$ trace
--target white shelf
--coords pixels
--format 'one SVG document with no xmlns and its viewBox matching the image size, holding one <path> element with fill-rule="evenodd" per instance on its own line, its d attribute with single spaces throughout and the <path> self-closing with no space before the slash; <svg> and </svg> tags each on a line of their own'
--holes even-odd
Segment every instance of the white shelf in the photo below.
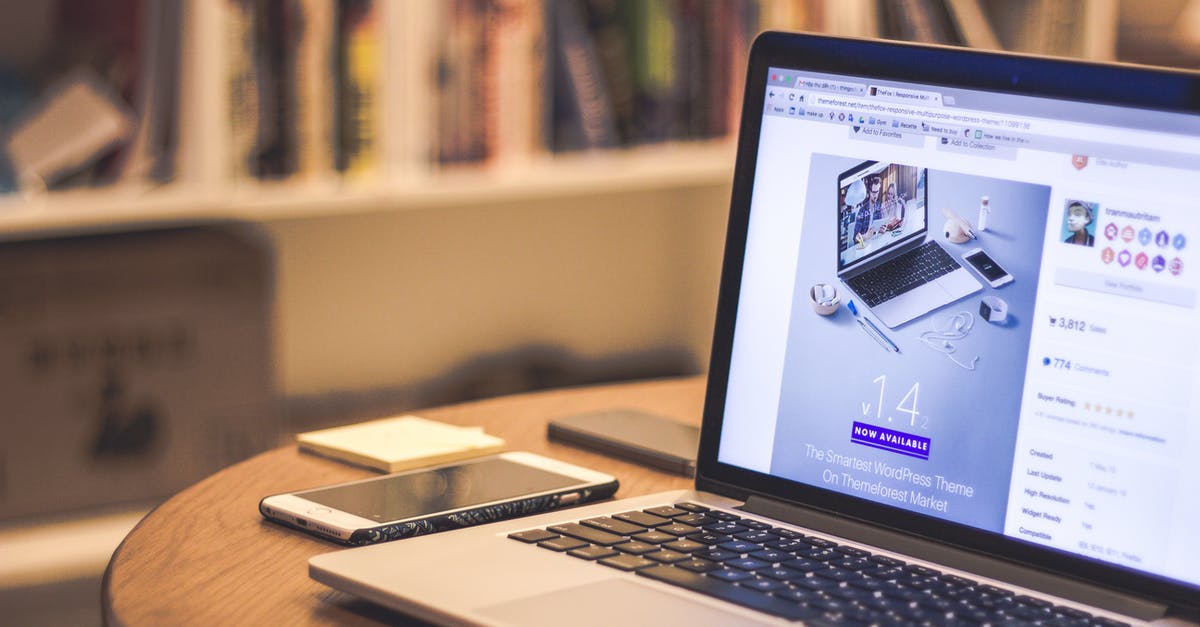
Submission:
<svg viewBox="0 0 1200 627">
<path fill-rule="evenodd" d="M 504 169 L 466 168 L 421 175 L 399 176 L 369 183 L 326 180 L 247 183 L 222 189 L 208 189 L 180 184 L 156 188 L 134 187 L 59 192 L 37 196 L 16 195 L 0 200 L 0 239 L 15 239 L 75 233 L 112 231 L 155 226 L 234 220 L 259 222 L 334 216 L 386 211 L 435 209 L 441 207 L 477 207 L 535 199 L 579 197 L 610 194 L 726 185 L 731 181 L 735 149 L 731 141 L 646 146 L 635 149 L 544 156 L 520 167 Z"/>
<path fill-rule="evenodd" d="M 112 554 L 127 534 L 147 513 L 146 508 L 59 521 L 43 524 L 33 524 L 0 528 L 0 588 L 15 588 L 40 585 L 80 577 L 97 577 L 102 574 Z"/>
</svg>

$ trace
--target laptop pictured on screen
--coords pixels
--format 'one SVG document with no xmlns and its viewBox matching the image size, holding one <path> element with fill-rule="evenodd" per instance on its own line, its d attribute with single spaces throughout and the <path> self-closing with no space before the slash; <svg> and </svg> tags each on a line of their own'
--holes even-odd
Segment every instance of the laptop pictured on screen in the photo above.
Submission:
<svg viewBox="0 0 1200 627">
<path fill-rule="evenodd" d="M 1200 82 L 1194 74 L 800 34 L 765 33 L 751 49 L 694 491 L 656 494 L 318 556 L 309 561 L 314 580 L 434 622 L 524 625 L 637 624 L 1136 624 L 1173 616 L 1195 621 L 1200 607 L 1200 389 L 1199 214 L 1192 182 L 1200 180 Z M 885 268 L 913 248 L 931 243 L 969 271 L 974 293 L 925 307 L 907 323 L 889 324 L 853 289 L 844 270 L 860 263 Z"/>
<path fill-rule="evenodd" d="M 868 161 L 838 175 L 838 244 L 837 248 L 838 276 L 887 328 L 895 328 L 944 305 L 978 292 L 983 286 L 928 234 L 927 169 L 893 163 Z"/>
</svg>

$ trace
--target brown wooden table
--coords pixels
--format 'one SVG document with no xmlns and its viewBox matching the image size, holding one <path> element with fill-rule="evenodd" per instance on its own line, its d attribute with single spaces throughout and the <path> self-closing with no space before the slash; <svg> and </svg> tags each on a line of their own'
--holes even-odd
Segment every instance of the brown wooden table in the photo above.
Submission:
<svg viewBox="0 0 1200 627">
<path fill-rule="evenodd" d="M 177 494 L 145 517 L 115 551 L 106 573 L 103 589 L 104 618 L 110 625 L 229 624 L 371 624 L 405 622 L 403 617 L 333 590 L 307 578 L 307 560 L 316 554 L 336 550 L 341 546 L 262 520 L 256 507 L 263 496 L 372 476 L 370 471 L 301 453 L 293 446 L 283 446 L 230 467 Z M 546 424 L 553 418 L 597 409 L 633 407 L 698 425 L 702 410 L 704 381 L 696 377 L 523 394 L 414 412 L 428 418 L 460 425 L 478 425 L 507 440 L 509 450 L 526 450 L 612 474 L 621 481 L 618 498 L 692 486 L 692 481 L 546 440 Z"/>
</svg>

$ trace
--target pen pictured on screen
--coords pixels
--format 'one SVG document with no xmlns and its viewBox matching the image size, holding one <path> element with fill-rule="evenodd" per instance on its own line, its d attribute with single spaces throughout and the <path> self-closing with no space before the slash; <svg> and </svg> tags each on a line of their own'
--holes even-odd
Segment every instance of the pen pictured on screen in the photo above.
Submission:
<svg viewBox="0 0 1200 627">
<path fill-rule="evenodd" d="M 852 300 L 847 300 L 847 307 L 860 327 L 866 333 L 884 348 L 889 351 L 899 353 L 900 351 L 899 347 L 891 340 L 870 320 L 861 316 L 857 308 Z"/>
</svg>

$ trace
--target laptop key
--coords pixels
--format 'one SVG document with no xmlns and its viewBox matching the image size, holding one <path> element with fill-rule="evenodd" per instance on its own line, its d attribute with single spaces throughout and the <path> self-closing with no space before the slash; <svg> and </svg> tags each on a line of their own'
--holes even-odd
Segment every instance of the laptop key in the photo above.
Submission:
<svg viewBox="0 0 1200 627">
<path fill-rule="evenodd" d="M 734 534 L 734 537 L 740 540 L 762 544 L 774 541 L 779 540 L 779 537 L 765 530 L 749 530 L 741 533 Z"/>
<path fill-rule="evenodd" d="M 670 519 L 639 511 L 631 511 L 612 515 L 613 518 L 645 527 L 655 527 L 672 523 Z"/>
<path fill-rule="evenodd" d="M 669 506 L 662 506 L 660 507 L 648 508 L 642 511 L 650 514 L 667 518 L 672 518 L 689 513 L 685 510 Z"/>
<path fill-rule="evenodd" d="M 538 543 L 536 546 L 558 552 L 563 552 L 584 547 L 589 545 L 589 543 L 575 538 L 565 537 L 558 537 L 553 539 L 543 541 Z"/>
<path fill-rule="evenodd" d="M 614 534 L 628 536 L 644 532 L 648 530 L 647 528 L 627 522 L 608 517 L 599 517 L 581 520 L 580 524 L 609 532 Z"/>
<path fill-rule="evenodd" d="M 677 523 L 673 523 L 668 525 L 659 526 L 654 530 L 678 536 L 684 536 L 695 533 L 701 532 L 701 529 L 693 526 Z"/>
<path fill-rule="evenodd" d="M 831 567 L 820 570 L 814 572 L 815 575 L 840 582 L 847 582 L 864 577 L 860 573 L 844 569 Z"/>
<path fill-rule="evenodd" d="M 648 531 L 632 536 L 635 540 L 652 544 L 661 544 L 667 542 L 675 541 L 678 536 L 654 530 L 652 531 Z"/>
<path fill-rule="evenodd" d="M 640 556 L 628 554 L 622 554 L 620 555 L 599 560 L 601 564 L 624 571 L 632 571 L 649 567 L 658 566 L 658 562 L 646 559 Z"/>
<path fill-rule="evenodd" d="M 781 538 L 790 539 L 801 539 L 805 536 L 801 532 L 777 527 L 773 527 L 770 531 Z"/>
<path fill-rule="evenodd" d="M 678 539 L 674 541 L 666 543 L 662 545 L 665 548 L 680 552 L 690 553 L 696 551 L 708 548 L 708 545 L 686 539 Z"/>
<path fill-rule="evenodd" d="M 1014 596 L 1015 593 L 1007 590 L 990 585 L 985 584 L 977 587 L 977 591 L 986 595 L 998 597 L 1009 597 Z"/>
<path fill-rule="evenodd" d="M 736 559 L 727 561 L 725 565 L 734 567 L 742 570 L 751 571 L 755 571 L 772 566 L 769 563 L 752 558 L 738 558 Z"/>
<path fill-rule="evenodd" d="M 687 537 L 690 539 L 708 545 L 715 545 L 730 541 L 733 539 L 731 536 L 723 534 L 708 532 L 702 532 L 697 534 L 692 534 Z"/>
<path fill-rule="evenodd" d="M 643 557 L 662 563 L 668 564 L 690 559 L 688 554 L 665 549 L 658 551 L 644 554 Z"/>
<path fill-rule="evenodd" d="M 815 617 L 818 613 L 788 600 L 767 594 L 671 566 L 660 566 L 638 570 L 636 574 L 691 590 L 719 599 L 791 620 L 802 620 Z"/>
<path fill-rule="evenodd" d="M 766 547 L 786 552 L 792 552 L 804 550 L 808 550 L 814 548 L 809 543 L 802 539 L 783 539 L 764 543 Z"/>
<path fill-rule="evenodd" d="M 904 566 L 906 563 L 898 559 L 882 555 L 871 555 L 868 559 L 883 566 L 898 568 Z M 971 581 L 969 585 L 973 585 L 975 583 Z M 962 580 L 966 582 L 970 580 Z"/>
<path fill-rule="evenodd" d="M 719 579 L 723 581 L 734 582 L 752 578 L 753 574 L 744 570 L 729 568 L 723 568 L 708 572 L 707 576 Z"/>
<path fill-rule="evenodd" d="M 574 523 L 566 523 L 547 527 L 547 530 L 561 535 L 574 537 L 594 544 L 607 546 L 627 541 L 623 536 L 615 534 Z"/>
<path fill-rule="evenodd" d="M 706 531 L 712 533 L 731 535 L 745 532 L 750 530 L 747 527 L 733 522 L 721 521 L 709 524 L 704 526 Z"/>
<path fill-rule="evenodd" d="M 592 545 L 591 545 L 567 551 L 567 554 L 581 559 L 590 560 L 595 560 L 618 555 L 618 552 L 608 547 L 603 547 Z"/>
<path fill-rule="evenodd" d="M 506 537 L 530 544 L 559 537 L 559 534 L 554 533 L 541 529 L 533 529 L 525 531 L 511 533 Z"/>
<path fill-rule="evenodd" d="M 756 571 L 756 574 L 783 581 L 790 581 L 807 577 L 804 573 L 791 569 L 780 566 L 776 566 Z"/>
<path fill-rule="evenodd" d="M 777 580 L 759 577 L 758 577 L 737 582 L 742 586 L 761 592 L 771 592 L 785 588 L 785 584 Z"/>
<path fill-rule="evenodd" d="M 941 572 L 930 568 L 913 564 L 905 566 L 901 570 L 925 577 L 936 577 L 942 574 Z"/>
<path fill-rule="evenodd" d="M 717 545 L 720 548 L 739 553 L 748 553 L 761 550 L 761 546 L 757 544 L 738 540 L 732 540 L 734 541 L 727 542 Z"/>
<path fill-rule="evenodd" d="M 630 541 L 614 545 L 613 548 L 623 553 L 636 555 L 640 555 L 660 550 L 658 545 L 637 541 Z"/>
<path fill-rule="evenodd" d="M 690 513 L 680 516 L 674 517 L 673 520 L 678 523 L 700 527 L 711 523 L 718 522 L 717 520 L 702 513 Z"/>
<path fill-rule="evenodd" d="M 695 513 L 705 513 L 711 510 L 704 506 L 695 503 L 687 502 L 683 502 L 681 503 L 676 503 L 673 507 Z"/>
<path fill-rule="evenodd" d="M 741 517 L 730 513 L 717 510 L 710 510 L 709 516 L 718 520 L 725 521 L 738 521 L 742 520 Z"/>
<path fill-rule="evenodd" d="M 706 548 L 706 549 L 695 552 L 692 555 L 700 558 L 718 562 L 728 561 L 727 560 L 739 558 L 742 554 L 718 548 Z"/>
<path fill-rule="evenodd" d="M 780 563 L 794 558 L 792 555 L 782 551 L 771 549 L 765 549 L 763 550 L 750 553 L 749 556 L 774 564 Z"/>
<path fill-rule="evenodd" d="M 781 566 L 805 573 L 809 573 L 828 568 L 828 565 L 823 562 L 802 558 L 795 559 L 780 563 Z"/>
<path fill-rule="evenodd" d="M 961 588 L 966 587 L 976 586 L 978 582 L 951 574 L 944 574 L 938 577 L 941 581 Z"/>
<path fill-rule="evenodd" d="M 805 604 L 810 601 L 815 599 L 820 598 L 814 591 L 803 588 L 797 588 L 787 587 L 772 592 L 772 596 L 793 602 L 799 604 Z"/>
<path fill-rule="evenodd" d="M 698 573 L 704 573 L 719 568 L 719 564 L 706 560 L 697 558 L 693 558 L 688 560 L 677 562 L 675 566 L 686 570 Z"/>
</svg>

